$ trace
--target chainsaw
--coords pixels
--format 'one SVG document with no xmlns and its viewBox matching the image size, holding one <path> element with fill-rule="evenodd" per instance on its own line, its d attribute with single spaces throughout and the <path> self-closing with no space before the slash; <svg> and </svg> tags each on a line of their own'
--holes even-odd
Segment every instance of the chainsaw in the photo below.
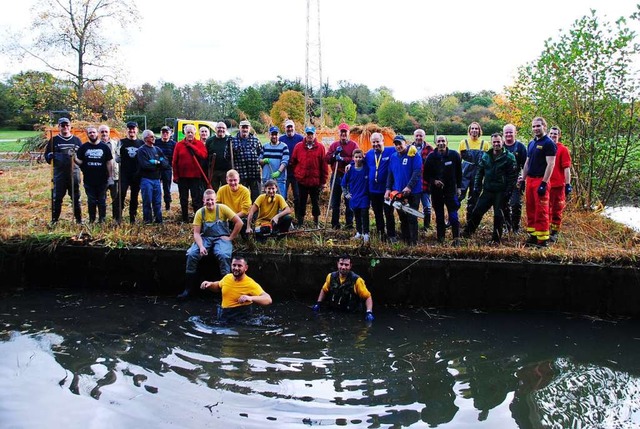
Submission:
<svg viewBox="0 0 640 429">
<path fill-rule="evenodd" d="M 408 214 L 415 216 L 420 219 L 424 219 L 424 213 L 421 212 L 411 207 L 407 202 L 405 197 L 402 192 L 396 191 L 392 191 L 389 196 L 389 200 L 385 200 L 385 203 L 391 206 Z"/>
</svg>

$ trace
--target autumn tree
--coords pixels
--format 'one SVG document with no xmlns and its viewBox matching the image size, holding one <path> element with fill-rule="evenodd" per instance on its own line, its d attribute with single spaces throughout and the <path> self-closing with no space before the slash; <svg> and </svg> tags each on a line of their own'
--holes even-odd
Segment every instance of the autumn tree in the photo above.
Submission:
<svg viewBox="0 0 640 429">
<path fill-rule="evenodd" d="M 117 28 L 124 28 L 129 24 L 135 23 L 137 19 L 137 9 L 133 0 L 39 0 L 32 8 L 32 24 L 30 30 L 16 34 L 3 44 L 3 51 L 17 54 L 22 58 L 27 55 L 40 61 L 50 70 L 72 83 L 75 94 L 75 108 L 80 114 L 84 109 L 84 92 L 88 83 L 109 80 L 116 80 L 117 72 L 114 68 L 114 60 L 117 54 L 117 45 L 107 37 Z"/>
<path fill-rule="evenodd" d="M 638 156 L 638 112 L 634 102 L 637 98 L 638 86 L 637 71 L 633 67 L 640 51 L 635 39 L 635 33 L 628 28 L 625 18 L 621 18 L 614 23 L 599 20 L 594 10 L 590 14 L 575 21 L 571 28 L 556 40 L 548 40 L 543 51 L 538 59 L 520 69 L 515 84 L 507 88 L 507 103 L 516 107 L 529 126 L 533 117 L 544 116 L 550 126 L 557 125 L 562 131 L 562 140 L 569 146 L 572 156 L 575 181 L 584 206 L 589 208 L 598 201 L 605 205 L 615 195 L 622 184 L 629 183 L 626 178 L 638 177 L 639 162 L 629 162 Z"/>
<path fill-rule="evenodd" d="M 279 126 L 287 119 L 293 120 L 296 124 L 300 124 L 304 125 L 305 109 L 305 101 L 304 94 L 298 91 L 289 90 L 282 93 L 278 100 L 273 104 L 270 115 L 275 124 Z"/>
<path fill-rule="evenodd" d="M 356 105 L 348 96 L 343 95 L 337 98 L 335 97 L 329 97 L 323 98 L 323 104 L 325 117 L 330 119 L 327 124 L 330 127 L 338 124 L 344 122 L 353 124 L 356 119 Z"/>
</svg>

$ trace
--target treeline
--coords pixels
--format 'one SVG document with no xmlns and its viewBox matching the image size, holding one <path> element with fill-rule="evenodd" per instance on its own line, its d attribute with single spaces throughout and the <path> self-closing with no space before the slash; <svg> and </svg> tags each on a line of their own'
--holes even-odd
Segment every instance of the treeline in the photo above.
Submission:
<svg viewBox="0 0 640 429">
<path fill-rule="evenodd" d="M 146 117 L 148 127 L 159 130 L 167 118 L 192 118 L 227 121 L 232 127 L 242 119 L 249 118 L 258 132 L 263 132 L 271 124 L 278 125 L 283 111 L 292 117 L 305 118 L 304 85 L 300 80 L 278 79 L 241 88 L 239 80 L 218 81 L 213 79 L 179 87 L 172 83 L 148 84 L 129 89 L 119 84 L 91 83 L 84 88 L 80 111 L 71 112 L 76 118 L 92 121 L 122 120 L 134 116 Z M 375 123 L 394 128 L 397 132 L 410 133 L 417 128 L 424 128 L 429 135 L 435 132 L 443 134 L 466 134 L 468 123 L 478 121 L 486 133 L 499 131 L 504 123 L 496 117 L 496 95 L 493 91 L 469 92 L 454 92 L 407 103 L 395 99 L 391 90 L 385 87 L 372 90 L 365 85 L 340 80 L 335 89 L 325 84 L 321 104 L 319 94 L 311 94 L 307 112 L 313 123 L 332 127 L 343 121 L 353 124 Z M 46 72 L 26 71 L 12 76 L 0 84 L 0 125 L 24 129 L 33 129 L 34 125 L 48 123 L 62 112 L 71 111 L 78 103 L 73 85 Z"/>
</svg>

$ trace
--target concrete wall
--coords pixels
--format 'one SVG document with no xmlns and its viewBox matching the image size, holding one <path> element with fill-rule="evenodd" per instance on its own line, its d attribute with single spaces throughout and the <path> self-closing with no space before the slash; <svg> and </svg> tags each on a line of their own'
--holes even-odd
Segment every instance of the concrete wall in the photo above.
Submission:
<svg viewBox="0 0 640 429">
<path fill-rule="evenodd" d="M 587 314 L 640 316 L 640 269 L 587 265 L 463 260 L 367 258 L 354 257 L 354 271 L 363 276 L 373 295 L 375 305 L 405 305 L 460 309 L 562 311 Z M 54 249 L 12 244 L 0 244 L 0 289 L 16 287 L 63 287 L 108 290 L 156 295 L 175 295 L 183 289 L 185 252 L 181 250 L 131 249 L 110 249 L 90 247 L 58 246 Z M 337 256 L 276 254 L 249 255 L 249 275 L 256 279 L 275 299 L 295 299 L 314 302 L 327 273 L 336 269 Z M 200 269 L 203 279 L 214 280 L 218 278 L 216 261 L 210 257 L 202 261 Z"/>
</svg>

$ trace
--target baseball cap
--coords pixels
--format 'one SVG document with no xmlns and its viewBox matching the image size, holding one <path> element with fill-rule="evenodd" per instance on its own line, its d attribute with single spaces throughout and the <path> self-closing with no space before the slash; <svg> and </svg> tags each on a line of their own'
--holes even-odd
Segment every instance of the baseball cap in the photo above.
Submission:
<svg viewBox="0 0 640 429">
<path fill-rule="evenodd" d="M 341 123 L 338 127 L 338 128 L 340 131 L 344 130 L 349 131 L 350 128 L 349 127 L 346 123 L 342 122 L 344 123 Z"/>
<path fill-rule="evenodd" d="M 406 140 L 404 136 L 400 134 L 399 134 L 395 136 L 393 140 L 394 144 L 397 142 L 406 142 Z"/>
<path fill-rule="evenodd" d="M 305 128 L 305 133 L 311 133 L 315 134 L 316 132 L 316 131 L 315 127 L 311 126 Z"/>
<path fill-rule="evenodd" d="M 277 126 L 273 126 L 269 128 L 269 133 L 271 134 L 275 133 L 279 133 L 279 128 Z"/>
<path fill-rule="evenodd" d="M 243 120 L 241 121 L 240 121 L 239 125 L 240 127 L 245 126 L 249 126 L 251 125 L 249 121 L 247 120 Z"/>
<path fill-rule="evenodd" d="M 171 128 L 168 126 L 163 126 L 161 129 L 161 131 L 166 131 L 171 132 Z"/>
<path fill-rule="evenodd" d="M 58 121 L 58 125 L 63 124 L 63 123 L 70 124 L 70 120 L 69 119 L 65 117 L 60 117 Z"/>
<path fill-rule="evenodd" d="M 138 123 L 133 121 L 129 122 L 127 122 L 126 127 L 130 129 L 130 128 L 134 128 L 138 127 Z"/>
<path fill-rule="evenodd" d="M 287 119 L 284 123 L 285 129 L 288 126 L 294 126 L 295 128 L 295 124 L 293 120 L 289 119 Z"/>
</svg>

